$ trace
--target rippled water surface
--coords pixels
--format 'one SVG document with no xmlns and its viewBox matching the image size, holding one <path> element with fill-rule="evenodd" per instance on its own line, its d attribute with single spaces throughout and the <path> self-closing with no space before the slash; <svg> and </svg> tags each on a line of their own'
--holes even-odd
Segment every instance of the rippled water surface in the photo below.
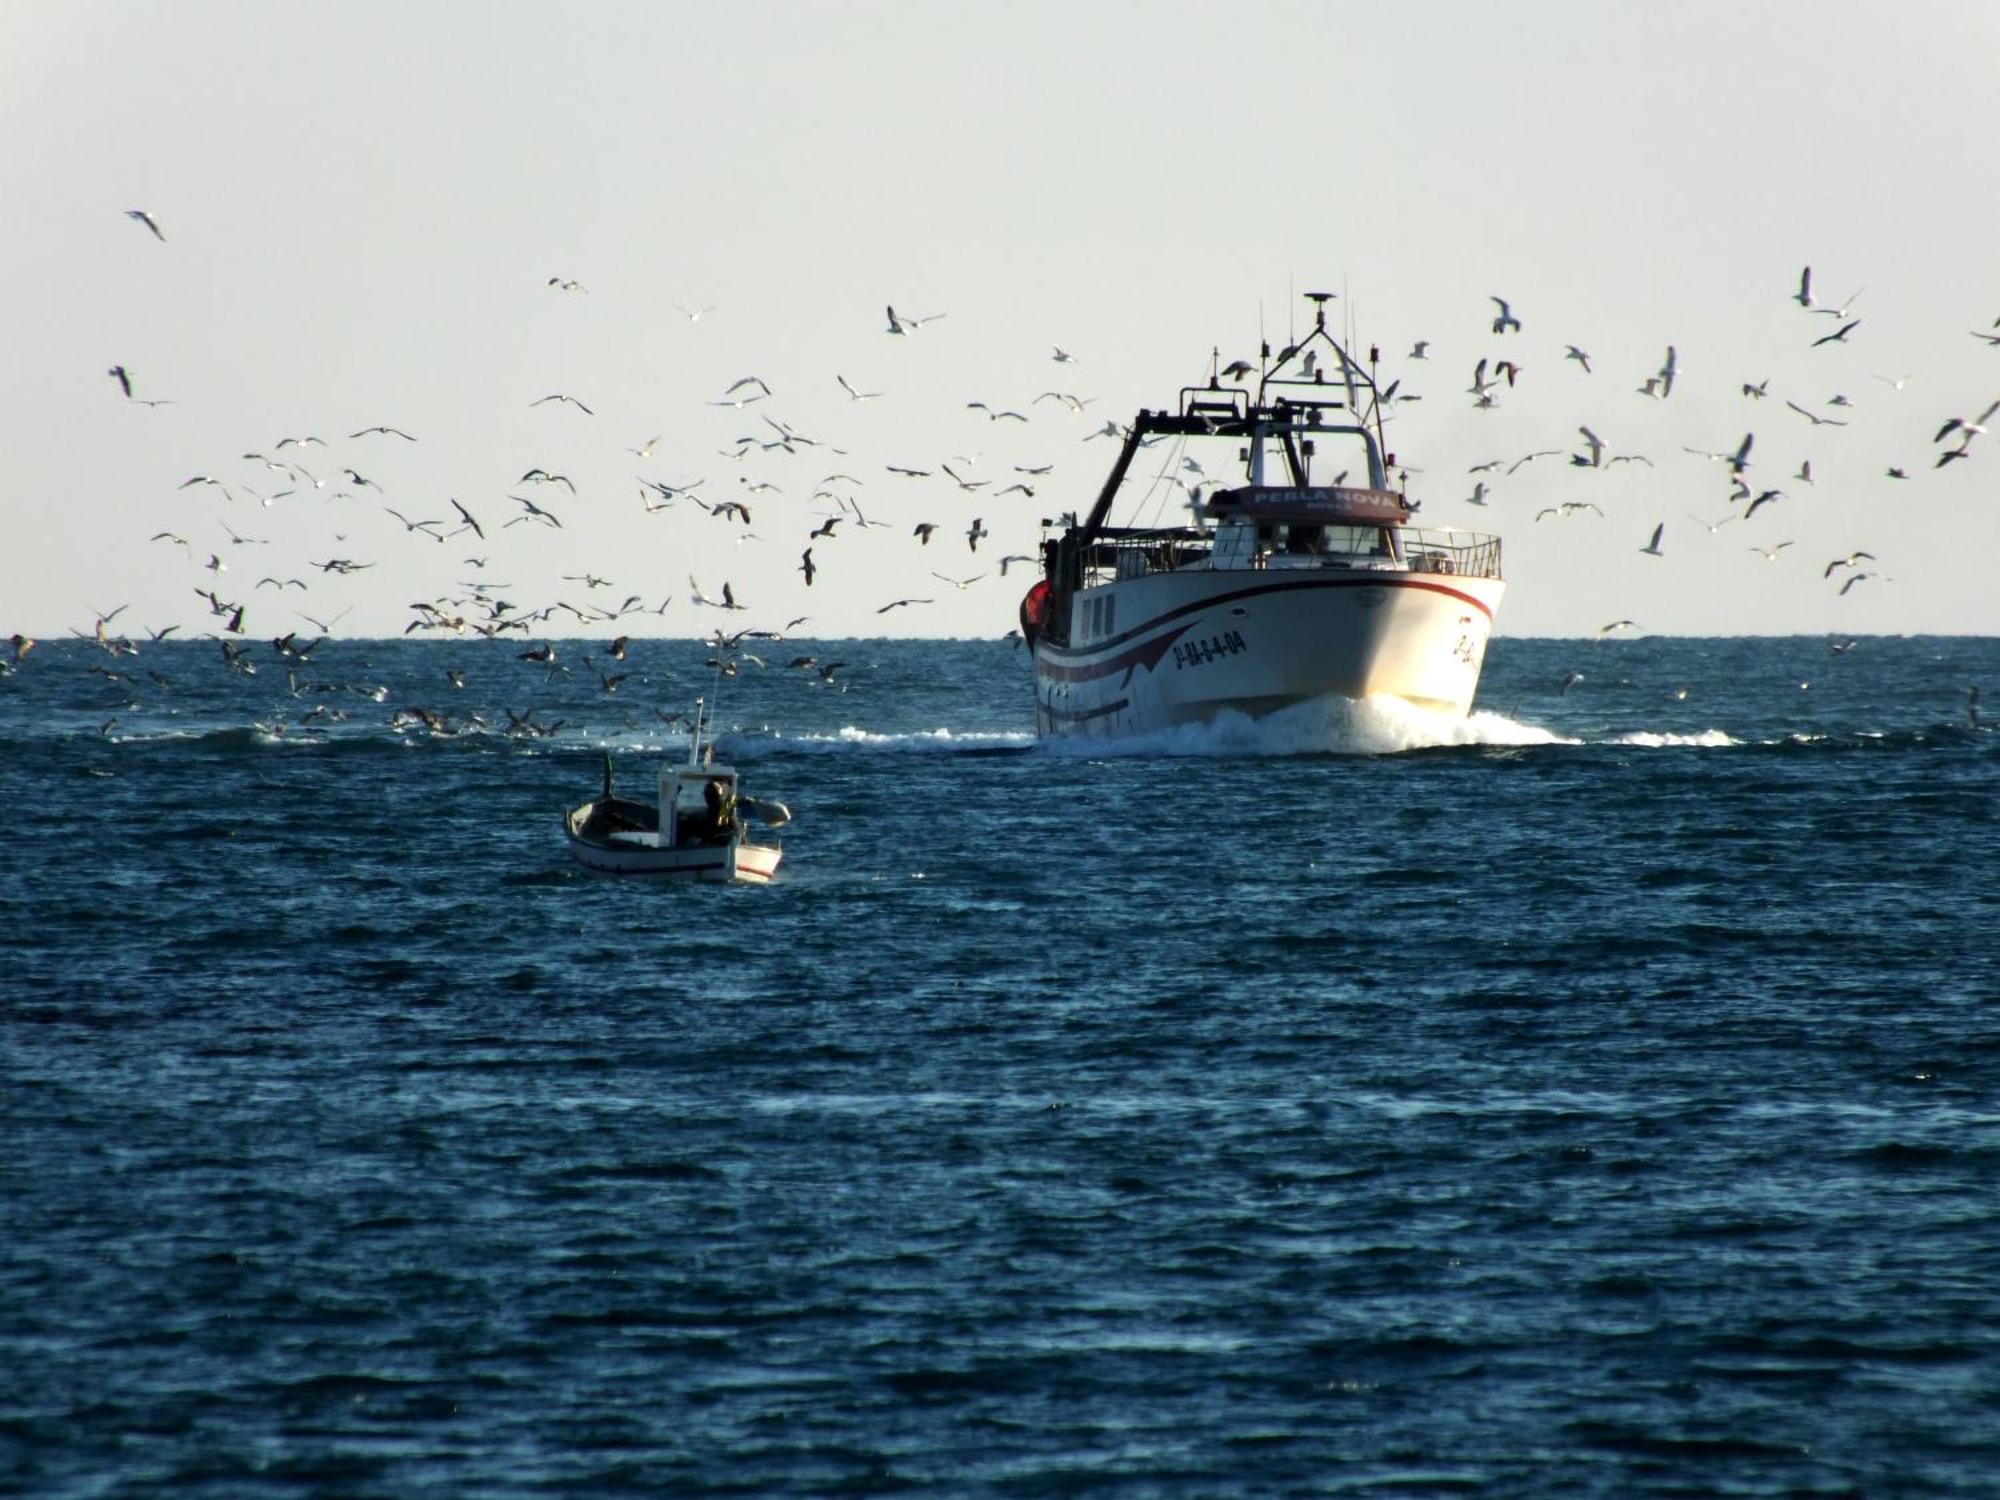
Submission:
<svg viewBox="0 0 2000 1500">
<path fill-rule="evenodd" d="M 0 1000 L 0 1490 L 29 1496 L 793 1493 L 1994 1494 L 2000 1452 L 2000 739 L 1967 713 L 1967 685 L 2000 680 L 2000 642 L 1866 639 L 1494 643 L 1479 714 L 1457 725 L 1377 705 L 1110 746 L 1035 746 L 1024 660 L 1002 643 L 773 643 L 718 685 L 697 643 L 636 641 L 622 665 L 568 642 L 551 672 L 498 643 L 327 642 L 299 663 L 258 644 L 233 671 L 210 644 L 43 643 L 0 683 Z M 706 694 L 750 790 L 792 805 L 780 880 L 768 889 L 664 887 L 589 875 L 566 860 L 557 815 L 597 786 L 606 748 L 633 789 L 677 741 L 663 718 Z"/>
</svg>

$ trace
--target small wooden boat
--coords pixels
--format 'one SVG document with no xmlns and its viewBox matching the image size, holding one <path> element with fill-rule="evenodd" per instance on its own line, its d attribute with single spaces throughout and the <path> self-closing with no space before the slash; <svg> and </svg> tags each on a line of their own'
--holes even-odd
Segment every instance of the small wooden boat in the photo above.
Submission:
<svg viewBox="0 0 2000 1500">
<path fill-rule="evenodd" d="M 770 882 L 783 856 L 779 844 L 753 841 L 746 826 L 752 819 L 774 829 L 791 820 L 785 804 L 742 797 L 735 768 L 712 762 L 712 746 L 704 746 L 700 704 L 686 762 L 661 767 L 656 801 L 641 801 L 613 793 L 610 756 L 606 753 L 603 794 L 567 811 L 563 822 L 571 856 L 588 868 L 609 873 L 713 882 Z"/>
</svg>

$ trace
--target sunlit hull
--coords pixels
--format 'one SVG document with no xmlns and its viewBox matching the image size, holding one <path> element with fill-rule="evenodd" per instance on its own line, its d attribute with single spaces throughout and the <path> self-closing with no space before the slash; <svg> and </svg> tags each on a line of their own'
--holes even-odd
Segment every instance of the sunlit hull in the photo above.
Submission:
<svg viewBox="0 0 2000 1500">
<path fill-rule="evenodd" d="M 1463 715 L 1470 710 L 1503 584 L 1499 579 L 1410 572 L 1310 568 L 1192 569 L 1112 582 L 1079 596 L 1079 616 L 1093 595 L 1116 595 L 1113 618 L 1133 625 L 1101 640 L 1068 645 L 1038 639 L 1035 651 L 1038 732 L 1044 736 L 1140 734 L 1236 712 L 1255 718 L 1312 699 L 1391 695 L 1427 709 Z"/>
</svg>

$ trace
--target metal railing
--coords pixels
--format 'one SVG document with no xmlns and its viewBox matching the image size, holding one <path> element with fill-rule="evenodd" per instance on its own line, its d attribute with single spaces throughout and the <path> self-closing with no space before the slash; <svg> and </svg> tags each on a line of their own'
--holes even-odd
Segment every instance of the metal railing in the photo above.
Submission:
<svg viewBox="0 0 2000 1500">
<path fill-rule="evenodd" d="M 1406 527 L 1399 531 L 1404 558 L 1411 571 L 1469 576 L 1494 579 L 1501 578 L 1501 540 L 1497 536 L 1446 529 Z"/>
<path fill-rule="evenodd" d="M 1217 567 L 1282 568 L 1377 568 L 1439 575 L 1501 578 L 1501 540 L 1497 536 L 1441 528 L 1403 527 L 1392 530 L 1398 555 L 1335 552 L 1299 554 L 1257 546 L 1246 531 L 1235 537 L 1193 528 L 1105 531 L 1092 540 L 1081 560 L 1082 587 L 1172 571 L 1212 559 Z M 1247 544 L 1234 549 L 1227 544 L 1235 539 Z"/>
</svg>

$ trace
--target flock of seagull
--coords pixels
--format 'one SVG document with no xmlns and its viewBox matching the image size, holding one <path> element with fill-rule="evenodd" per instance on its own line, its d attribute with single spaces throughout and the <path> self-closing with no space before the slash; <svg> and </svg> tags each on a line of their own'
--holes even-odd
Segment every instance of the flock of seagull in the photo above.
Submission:
<svg viewBox="0 0 2000 1500">
<path fill-rule="evenodd" d="M 222 658 L 233 671 L 254 670 L 245 644 L 261 635 L 295 667 L 315 644 L 297 639 L 302 625 L 327 637 L 351 609 L 317 604 L 343 580 L 376 568 L 387 545 L 445 548 L 453 558 L 453 586 L 412 602 L 404 634 L 523 638 L 519 658 L 553 670 L 557 647 L 524 639 L 563 619 L 586 629 L 665 614 L 674 599 L 616 589 L 606 570 L 561 574 L 577 591 L 527 607 L 509 600 L 514 584 L 487 579 L 495 545 L 509 532 L 563 532 L 592 501 L 569 475 L 538 464 L 486 499 L 418 503 L 396 491 L 394 454 L 420 442 L 405 426 L 380 421 L 329 439 L 310 432 L 283 436 L 218 468 L 179 479 L 178 491 L 200 491 L 258 516 L 311 501 L 341 506 L 335 546 L 271 567 L 272 539 L 239 530 L 220 514 L 153 533 L 150 542 L 183 552 Z M 763 541 L 755 526 L 797 528 L 799 589 L 812 590 L 839 542 L 853 534 L 907 526 L 906 542 L 920 560 L 957 537 L 978 572 L 923 568 L 935 582 L 959 593 L 1035 558 L 1033 552 L 980 552 L 992 535 L 984 516 L 1004 507 L 1007 532 L 1024 540 L 1032 521 L 1024 512 L 1055 463 L 1017 463 L 998 477 L 976 477 L 979 452 L 880 466 L 882 485 L 919 485 L 932 502 L 982 508 L 967 521 L 884 519 L 896 507 L 861 500 L 866 481 L 844 466 L 848 451 L 777 416 L 777 393 L 764 377 L 748 373 L 725 386 L 706 404 L 743 414 L 750 430 L 716 455 L 739 469 L 733 482 L 634 475 L 641 512 L 721 525 L 739 543 Z M 1752 480 L 1757 434 L 1747 430 L 1732 447 L 1682 450 L 1713 465 L 1725 488 L 1719 517 L 1689 517 L 1710 536 L 1771 511 L 1814 480 L 1810 457 L 1777 484 Z M 1578 425 L 1579 444 L 1472 464 L 1467 506 L 1489 507 L 1506 479 L 1542 459 L 1557 459 L 1572 480 L 1655 459 L 1617 450 L 1586 423 Z M 1477 360 L 1467 392 L 1476 410 L 1495 411 L 1529 390 L 1526 321 L 1511 300 L 1496 296 L 1488 331 L 1501 347 Z M 1864 320 L 1852 312 L 1858 293 L 1833 306 L 1817 300 L 1809 267 L 1791 297 L 1811 324 L 1800 335 L 1805 353 L 1851 345 Z M 964 412 L 989 428 L 1029 428 L 1045 408 L 1063 420 L 1086 419 L 1095 398 L 1046 388 L 1015 406 L 968 398 Z M 1933 470 L 1966 461 L 2000 409 L 1997 399 L 1972 415 L 1944 417 L 1935 433 Z M 1853 546 L 1823 562 L 1823 580 L 1843 596 L 1866 582 L 1887 582 L 1873 549 Z M 1781 402 L 1813 434 L 1850 425 L 1857 403 L 1838 392 L 1828 399 Z M 811 617 L 794 614 L 783 627 L 711 630 L 718 666 L 734 671 L 746 640 L 780 640 Z M 1684 376 L 1678 350 L 1669 344 L 1657 369 L 1644 374 L 1634 393 L 1649 402 L 1671 401 Z M 686 601 L 729 618 L 750 609 L 728 579 L 711 591 L 690 574 Z M 806 513 L 768 465 L 780 459 L 828 470 L 811 484 Z M 941 312 L 912 315 L 888 305 L 881 334 L 909 340 L 947 317 Z M 559 389 L 525 404 L 595 422 L 598 409 L 579 395 Z M 136 652 L 136 642 L 109 629 L 125 607 L 98 613 L 87 636 L 115 655 Z M 1535 523 L 1607 515 L 1594 500 L 1564 499 L 1536 509 Z M 144 393 L 127 363 L 108 369 L 119 400 L 158 407 L 175 401 Z M 1189 459 L 1163 478 L 1196 507 L 1208 477 Z M 1556 364 L 1595 380 L 1599 367 L 1586 347 L 1566 342 Z M 1653 518 L 1636 550 L 1656 560 L 1667 555 L 1668 521 Z M 853 407 L 885 399 L 835 370 L 830 382 Z M 1253 382 L 1255 364 L 1215 358 L 1214 380 Z M 883 599 L 878 615 L 935 604 L 935 590 Z M 1381 393 L 1389 415 L 1422 395 L 1398 379 Z M 1777 563 L 1796 543 L 1788 539 L 1745 543 L 1767 562 Z M 833 683 L 835 668 L 803 656 L 788 663 L 821 683 Z M 572 277 L 550 276 L 544 294 L 587 296 L 589 289 Z M 135 208 L 126 215 L 162 245 L 168 236 L 152 213 Z M 1741 398 L 1754 406 L 1769 396 L 1770 378 L 1741 380 Z M 641 465 L 652 462 L 661 434 L 623 449 Z M 1108 419 L 1080 439 L 1121 441 L 1125 430 Z M 1412 369 L 1427 369 L 1434 344 L 1426 338 L 1407 352 Z M 14 669 L 34 644 L 18 634 L 0 672 Z M 1070 350 L 1052 344 L 1048 363 L 1071 370 L 1081 363 Z M 1973 336 L 2000 347 L 2000 319 Z M 606 664 L 623 660 L 623 633 L 605 649 Z M 1600 627 L 1600 636 L 1640 627 L 1621 619 Z M 622 676 L 596 667 L 607 695 Z M 680 307 L 691 325 L 716 309 Z M 1894 466 L 1885 478 L 1907 482 L 1910 466 Z M 159 641 L 182 627 L 170 625 L 145 633 Z M 1898 391 L 1907 381 L 1879 376 Z M 356 516 L 355 502 L 378 518 Z"/>
<path fill-rule="evenodd" d="M 402 634 L 518 640 L 517 658 L 552 673 L 571 671 L 552 642 L 532 638 L 555 626 L 626 631 L 666 615 L 675 595 L 618 591 L 610 568 L 566 572 L 532 605 L 516 602 L 516 568 L 543 575 L 556 540 L 602 534 L 606 500 L 557 466 L 535 465 L 481 498 L 414 499 L 398 474 L 400 453 L 419 450 L 420 425 L 378 421 L 344 432 L 292 432 L 172 482 L 175 493 L 210 498 L 212 510 L 181 509 L 147 541 L 184 556 L 197 609 L 190 618 L 132 635 L 115 630 L 130 605 L 98 611 L 90 628 L 75 631 L 117 658 L 178 634 L 208 634 L 229 671 L 254 674 L 264 637 L 295 679 L 320 640 L 331 636 L 359 601 L 351 596 L 377 568 L 407 573 L 414 558 L 427 572 L 447 567 L 452 583 L 410 603 Z M 882 466 L 875 483 L 899 490 L 895 502 L 871 501 L 844 448 L 787 420 L 770 380 L 753 373 L 728 382 L 706 405 L 743 415 L 742 435 L 717 453 L 735 475 L 664 478 L 648 471 L 664 434 L 631 445 L 639 516 L 670 514 L 686 527 L 715 526 L 740 547 L 798 528 L 797 589 L 777 602 L 787 611 L 808 603 L 822 572 L 850 536 L 899 532 L 937 586 L 880 598 L 875 615 L 918 610 L 1035 560 L 1028 506 L 1054 461 L 1021 462 L 994 478 L 979 471 L 983 448 Z M 811 618 L 796 612 L 780 626 L 736 625 L 752 608 L 729 578 L 712 588 L 690 573 L 683 605 L 724 618 L 706 634 L 720 671 L 767 665 L 746 643 L 780 641 Z M 964 402 L 968 422 L 1026 427 L 1037 410 L 1079 417 L 1094 399 L 1051 388 L 1016 409 L 976 399 Z M 157 396 L 127 360 L 109 367 L 115 397 L 130 405 L 171 409 L 185 393 Z M 600 414 L 587 392 L 556 390 L 524 402 L 527 412 L 564 413 L 588 427 Z M 888 305 L 880 332 L 893 341 L 928 335 L 945 312 L 907 313 Z M 623 658 L 628 632 L 586 656 L 608 695 L 627 675 L 605 669 Z M 773 656 L 817 685 L 838 687 L 842 663 Z M 298 544 L 301 510 L 318 517 L 331 542 L 317 551 Z M 0 659 L 0 676 L 18 669 L 36 643 L 18 632 Z M 832 371 L 830 385 L 856 406 L 884 397 Z M 169 234 L 152 212 L 132 208 L 125 215 L 162 246 Z M 590 289 L 575 277 L 549 276 L 545 296 L 588 296 Z M 800 459 L 823 468 L 801 510 Z M 428 710 L 403 710 L 398 720 L 437 726 L 444 718 Z M 1051 345 L 1049 364 L 1074 369 L 1078 356 Z M 678 308 L 691 325 L 717 310 L 708 305 Z M 521 715 L 511 731 L 538 733 L 533 715 Z M 946 561 L 957 542 L 970 569 Z M 995 530 L 1025 550 L 1002 551 Z M 907 515 L 911 498 L 929 514 Z"/>
<path fill-rule="evenodd" d="M 1776 483 L 1751 481 L 1757 436 L 1747 429 L 1733 447 L 1713 450 L 1683 446 L 1681 452 L 1715 464 L 1725 484 L 1721 515 L 1687 517 L 1711 537 L 1732 523 L 1746 523 L 1815 482 L 1812 457 L 1801 457 L 1797 469 Z M 1577 449 L 1542 448 L 1512 459 L 1496 458 L 1470 466 L 1473 488 L 1463 503 L 1484 508 L 1494 500 L 1492 484 L 1541 459 L 1565 460 L 1571 478 L 1629 464 L 1657 467 L 1653 457 L 1637 452 L 1617 452 L 1587 424 L 1581 424 Z M 1823 334 L 1806 327 L 1801 346 L 1805 353 L 1849 344 L 1864 320 L 1851 314 L 1859 291 L 1836 305 L 1823 305 L 1814 293 L 1812 269 L 1806 266 L 1790 299 L 1806 314 L 1831 318 L 1836 326 Z M 1966 460 L 2000 409 L 1998 398 L 1972 416 L 1945 416 L 1932 438 L 1932 471 Z M 1476 410 L 1495 411 L 1520 383 L 1523 366 L 1517 357 L 1487 355 L 1477 360 L 1467 392 Z M 1873 550 L 1853 548 L 1823 564 L 1822 578 L 1843 597 L 1864 582 L 1893 582 L 1886 574 L 1859 565 L 1879 562 Z M 1858 403 L 1845 391 L 1808 404 L 1786 397 L 1782 406 L 1808 423 L 1807 432 L 1851 426 Z M 1678 350 L 1669 344 L 1657 369 L 1643 375 L 1633 394 L 1654 402 L 1670 401 L 1683 374 Z M 1593 500 L 1566 499 L 1537 509 L 1535 523 L 1589 516 L 1604 520 L 1607 512 Z M 1508 299 L 1494 295 L 1490 335 L 1511 340 L 1524 332 L 1524 322 Z M 1655 518 L 1636 551 L 1652 558 L 1664 558 L 1668 521 Z M 1770 376 L 1740 380 L 1740 399 L 1755 405 L 1770 396 Z M 1796 541 L 1746 542 L 1747 549 L 1769 563 L 1778 562 Z M 1591 354 L 1580 345 L 1564 344 L 1562 363 L 1574 363 L 1585 377 L 1597 374 Z M 1993 347 L 2000 344 L 2000 318 L 1987 330 L 1971 329 L 1972 336 Z M 1910 481 L 1914 465 L 1888 466 L 1885 481 Z M 1419 340 L 1408 353 L 1411 360 L 1429 360 L 1431 340 Z M 1601 626 L 1601 636 L 1639 627 L 1629 619 Z M 1900 392 L 1911 377 L 1870 376 Z M 1395 400 L 1394 386 L 1384 399 Z"/>
</svg>

